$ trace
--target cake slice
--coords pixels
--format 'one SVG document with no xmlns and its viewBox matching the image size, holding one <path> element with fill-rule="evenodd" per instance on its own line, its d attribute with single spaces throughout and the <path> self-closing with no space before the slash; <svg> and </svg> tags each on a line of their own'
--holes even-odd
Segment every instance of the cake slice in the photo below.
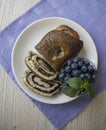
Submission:
<svg viewBox="0 0 106 130">
<path fill-rule="evenodd" d="M 55 72 L 47 62 L 42 58 L 36 54 L 34 52 L 30 51 L 25 58 L 25 62 L 29 69 L 38 76 L 42 78 L 42 79 L 49 80 L 54 80 L 57 76 L 57 72 Z"/>
<path fill-rule="evenodd" d="M 36 93 L 41 95 L 44 96 L 51 96 L 59 92 L 60 90 L 60 82 L 58 81 L 54 81 L 56 80 L 51 81 L 45 80 L 39 77 L 29 70 L 29 71 L 26 72 L 24 77 L 23 80 L 25 85 L 30 89 Z"/>
</svg>

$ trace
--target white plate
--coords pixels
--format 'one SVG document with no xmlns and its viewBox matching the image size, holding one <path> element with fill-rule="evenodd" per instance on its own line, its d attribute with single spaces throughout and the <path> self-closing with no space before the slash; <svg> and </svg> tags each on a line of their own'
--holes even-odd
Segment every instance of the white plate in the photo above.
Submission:
<svg viewBox="0 0 106 130">
<path fill-rule="evenodd" d="M 65 18 L 55 17 L 49 17 L 51 18 L 47 18 L 39 20 L 35 22 L 30 25 L 21 33 L 16 41 L 16 42 L 13 49 L 12 56 L 12 67 L 14 75 L 16 80 L 20 86 L 28 95 L 37 100 L 45 103 L 54 104 L 59 104 L 68 102 L 73 100 L 76 98 L 71 98 L 61 93 L 58 94 L 52 97 L 44 97 L 35 93 L 25 86 L 23 82 L 22 78 L 25 72 L 26 69 L 27 71 L 27 68 L 24 62 L 24 59 L 27 53 L 31 50 L 35 52 L 34 46 L 41 40 L 46 33 L 54 29 L 58 26 L 62 24 L 68 25 L 69 26 L 76 30 L 79 34 L 80 35 L 80 39 L 83 40 L 84 44 L 84 46 L 79 55 L 79 56 L 89 58 L 87 59 L 91 60 L 95 65 L 97 69 L 98 61 L 97 51 L 96 48 L 92 39 L 85 29 L 81 27 L 81 26 L 74 22 Z"/>
</svg>

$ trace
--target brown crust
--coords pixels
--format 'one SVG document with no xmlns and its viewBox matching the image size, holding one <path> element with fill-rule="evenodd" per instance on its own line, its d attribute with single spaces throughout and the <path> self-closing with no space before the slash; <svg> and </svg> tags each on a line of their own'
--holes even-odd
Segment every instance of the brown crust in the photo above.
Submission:
<svg viewBox="0 0 106 130">
<path fill-rule="evenodd" d="M 77 32 L 70 27 L 66 25 L 61 25 L 57 27 L 56 30 L 59 30 L 64 32 L 75 38 L 79 39 L 79 36 Z"/>
<path fill-rule="evenodd" d="M 81 40 L 77 39 L 62 31 L 58 30 L 54 30 L 52 31 L 51 31 L 45 35 L 41 41 L 35 46 L 35 50 L 36 48 L 37 50 L 45 59 L 51 66 L 55 71 L 59 71 L 63 63 L 70 58 L 71 58 L 77 55 L 80 51 L 83 45 L 83 42 Z M 57 53 L 59 50 L 59 54 L 54 54 L 56 53 L 55 52 Z"/>
</svg>

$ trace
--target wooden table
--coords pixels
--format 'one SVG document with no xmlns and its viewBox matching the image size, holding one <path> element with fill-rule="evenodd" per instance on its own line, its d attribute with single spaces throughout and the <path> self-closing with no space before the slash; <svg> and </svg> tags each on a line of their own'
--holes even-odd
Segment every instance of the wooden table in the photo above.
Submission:
<svg viewBox="0 0 106 130">
<path fill-rule="evenodd" d="M 2 68 L 0 66 L 0 130 L 56 130 L 54 127 L 45 117 L 39 110 L 29 99 L 11 80 Z M 101 94 L 94 99 L 79 115 L 67 124 L 63 130 L 106 130 L 106 90 L 104 90 Z M 2 29 L 10 23 L 16 18 L 22 14 L 29 8 L 39 0 L 0 0 L 0 30 Z"/>
</svg>

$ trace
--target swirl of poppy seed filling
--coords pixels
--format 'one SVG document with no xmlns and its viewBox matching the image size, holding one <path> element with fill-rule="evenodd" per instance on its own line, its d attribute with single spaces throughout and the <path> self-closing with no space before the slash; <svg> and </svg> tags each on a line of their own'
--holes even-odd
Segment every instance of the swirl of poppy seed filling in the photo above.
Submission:
<svg viewBox="0 0 106 130">
<path fill-rule="evenodd" d="M 55 72 L 47 62 L 42 59 L 44 58 L 42 58 L 36 54 L 32 52 L 29 52 L 27 56 L 25 58 L 25 62 L 29 69 L 31 69 L 35 74 L 44 79 L 49 80 L 54 80 L 57 76 L 57 72 Z"/>
<path fill-rule="evenodd" d="M 60 88 L 60 83 L 57 81 L 49 81 L 42 79 L 41 78 L 36 76 L 33 72 L 29 71 L 25 73 L 24 80 L 25 85 L 37 93 L 45 96 L 51 96 L 58 92 L 59 92 Z"/>
</svg>

